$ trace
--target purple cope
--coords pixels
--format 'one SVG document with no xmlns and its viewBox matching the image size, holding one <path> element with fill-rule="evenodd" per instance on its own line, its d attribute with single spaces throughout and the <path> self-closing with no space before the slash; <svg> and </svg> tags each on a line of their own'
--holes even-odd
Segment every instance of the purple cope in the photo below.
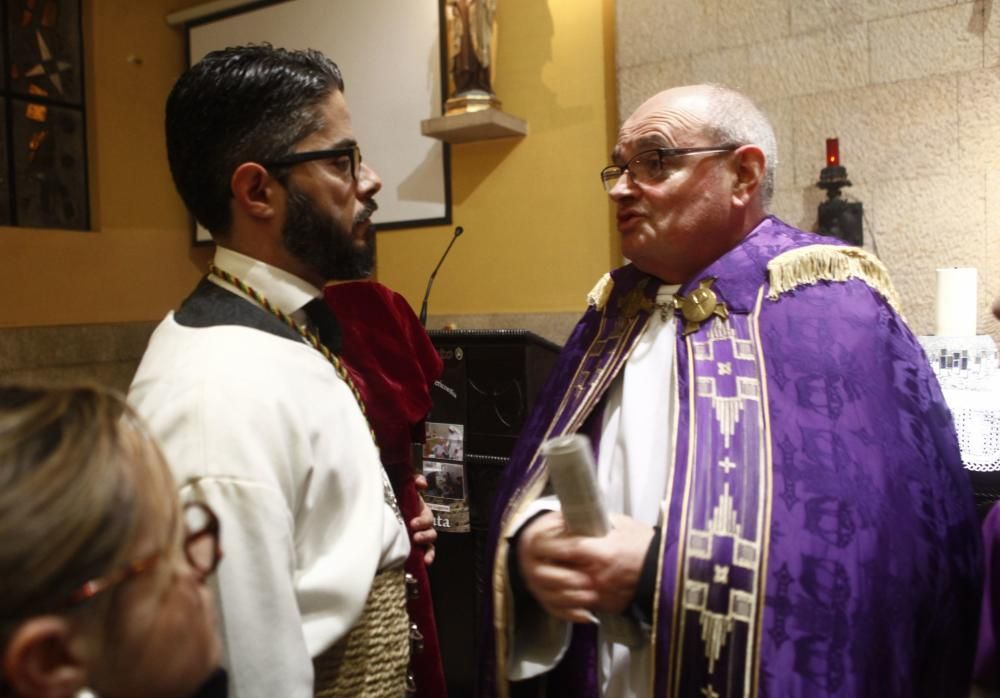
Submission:
<svg viewBox="0 0 1000 698">
<path fill-rule="evenodd" d="M 667 494 L 653 635 L 655 662 L 653 696 L 884 697 L 891 696 L 966 697 L 972 668 L 978 620 L 982 550 L 971 489 L 962 465 L 951 418 L 924 353 L 902 318 L 865 278 L 829 281 L 819 263 L 813 277 L 771 299 L 767 264 L 782 254 L 808 246 L 803 258 L 836 257 L 843 249 L 837 241 L 807 233 L 768 216 L 735 247 L 690 280 L 679 292 L 683 297 L 713 276 L 712 290 L 729 309 L 728 320 L 712 317 L 677 342 L 678 409 L 677 440 Z M 613 288 L 602 308 L 589 308 L 570 337 L 519 439 L 497 497 L 487 553 L 494 585 L 506 575 L 507 543 L 499 533 L 546 471 L 537 449 L 544 438 L 599 427 L 604 397 L 650 315 L 660 281 L 629 265 L 612 272 Z M 507 597 L 496 586 L 486 598 L 480 695 L 538 695 L 540 681 L 506 682 Z M 596 634 L 591 626 L 576 626 L 567 656 L 544 679 L 544 696 L 598 697 Z"/>
</svg>

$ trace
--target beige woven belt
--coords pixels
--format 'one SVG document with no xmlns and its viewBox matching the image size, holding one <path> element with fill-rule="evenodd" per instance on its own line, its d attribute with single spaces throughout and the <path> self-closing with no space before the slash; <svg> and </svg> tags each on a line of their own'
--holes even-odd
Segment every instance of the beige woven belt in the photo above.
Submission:
<svg viewBox="0 0 1000 698">
<path fill-rule="evenodd" d="M 360 619 L 344 638 L 313 660 L 315 670 L 314 689 L 316 698 L 399 698 L 405 694 L 410 647 L 404 572 L 402 567 L 380 572 L 376 576 Z"/>
</svg>

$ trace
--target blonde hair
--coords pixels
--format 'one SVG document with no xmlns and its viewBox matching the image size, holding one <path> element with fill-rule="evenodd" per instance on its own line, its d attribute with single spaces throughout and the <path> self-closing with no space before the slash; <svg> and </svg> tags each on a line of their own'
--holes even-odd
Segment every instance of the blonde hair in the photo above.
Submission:
<svg viewBox="0 0 1000 698">
<path fill-rule="evenodd" d="M 166 464 L 145 428 L 119 395 L 98 387 L 40 388 L 0 386 L 0 577 L 3 581 L 0 596 L 0 652 L 17 624 L 31 616 L 70 611 L 69 597 L 79 586 L 126 564 L 151 510 L 177 511 L 177 496 Z M 106 620 L 113 592 L 85 604 L 99 619 Z"/>
</svg>

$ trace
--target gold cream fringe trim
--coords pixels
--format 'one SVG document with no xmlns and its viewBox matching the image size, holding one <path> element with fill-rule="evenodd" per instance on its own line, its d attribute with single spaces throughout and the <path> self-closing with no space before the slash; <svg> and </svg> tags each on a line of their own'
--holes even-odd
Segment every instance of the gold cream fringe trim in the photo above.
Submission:
<svg viewBox="0 0 1000 698">
<path fill-rule="evenodd" d="M 587 299 L 588 305 L 593 307 L 599 311 L 603 310 L 613 289 L 614 283 L 610 274 L 606 272 L 587 295 Z"/>
<path fill-rule="evenodd" d="M 879 259 L 861 248 L 824 245 L 811 245 L 786 252 L 771 260 L 767 266 L 770 283 L 769 300 L 776 300 L 783 294 L 801 286 L 814 284 L 819 281 L 843 282 L 853 278 L 863 281 L 882 296 L 896 312 L 902 316 L 900 300 L 885 267 Z"/>
</svg>

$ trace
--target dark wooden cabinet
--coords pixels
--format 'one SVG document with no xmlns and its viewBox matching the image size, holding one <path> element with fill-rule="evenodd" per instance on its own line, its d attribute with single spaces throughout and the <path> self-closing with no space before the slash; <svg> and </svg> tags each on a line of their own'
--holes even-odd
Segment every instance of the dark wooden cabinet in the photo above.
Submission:
<svg viewBox="0 0 1000 698">
<path fill-rule="evenodd" d="M 558 354 L 559 346 L 530 332 L 521 330 L 463 330 L 429 332 L 445 364 L 444 374 L 432 390 L 434 404 L 428 421 L 464 425 L 464 465 L 471 531 L 460 533 L 439 531 L 437 558 L 430 571 L 436 618 L 450 698 L 474 696 L 481 624 L 481 599 L 489 588 L 487 576 L 489 563 L 485 558 L 486 537 L 496 489 L 519 433 Z"/>
</svg>

